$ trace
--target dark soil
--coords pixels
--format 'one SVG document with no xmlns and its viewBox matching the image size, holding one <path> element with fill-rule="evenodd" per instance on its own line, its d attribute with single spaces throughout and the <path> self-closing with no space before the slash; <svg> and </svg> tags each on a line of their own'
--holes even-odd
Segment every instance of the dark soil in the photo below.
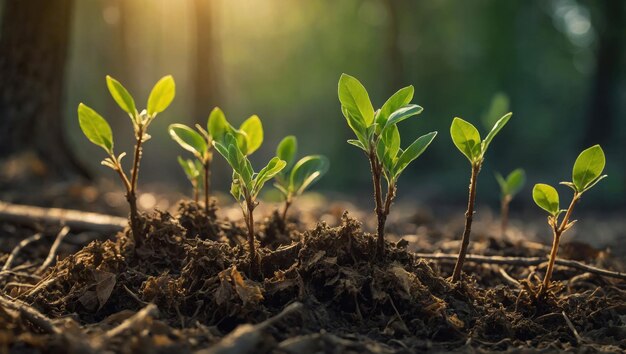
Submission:
<svg viewBox="0 0 626 354">
<path fill-rule="evenodd" d="M 453 263 L 426 261 L 407 249 L 407 241 L 387 242 L 385 259 L 375 259 L 375 237 L 362 231 L 360 223 L 345 213 L 336 228 L 323 223 L 300 233 L 301 225 L 284 223 L 275 213 L 257 226 L 263 281 L 252 281 L 248 276 L 247 250 L 243 225 L 217 218 L 215 203 L 207 211 L 192 202 L 181 202 L 176 216 L 162 211 L 143 217 L 146 237 L 140 246 L 134 245 L 127 230 L 106 241 L 94 240 L 82 248 L 66 244 L 66 255 L 38 277 L 29 277 L 44 259 L 52 241 L 24 249 L 11 272 L 0 275 L 4 296 L 20 300 L 46 315 L 60 331 L 50 334 L 23 312 L 0 306 L 0 352 L 39 352 L 82 353 L 110 351 L 126 353 L 145 352 L 204 352 L 297 353 L 333 352 L 338 353 L 448 352 L 535 351 L 618 352 L 626 350 L 626 283 L 557 266 L 554 286 L 548 297 L 538 302 L 533 295 L 545 267 L 496 266 L 466 263 L 464 281 L 454 284 L 448 280 Z M 474 240 L 471 252 L 489 255 L 545 256 L 546 250 L 528 243 L 488 238 Z M 159 315 L 143 317 L 120 333 L 108 332 L 150 303 L 157 305 Z M 610 268 L 623 266 L 619 261 L 591 249 L 585 261 Z M 456 243 L 445 246 L 422 239 L 419 252 L 455 252 Z M 2 225 L 6 234 L 27 236 L 30 230 L 7 224 Z M 0 266 L 6 261 L 17 240 L 1 245 Z M 580 254 L 581 245 L 573 250 L 563 249 L 561 255 Z M 301 307 L 288 307 L 297 301 Z"/>
</svg>

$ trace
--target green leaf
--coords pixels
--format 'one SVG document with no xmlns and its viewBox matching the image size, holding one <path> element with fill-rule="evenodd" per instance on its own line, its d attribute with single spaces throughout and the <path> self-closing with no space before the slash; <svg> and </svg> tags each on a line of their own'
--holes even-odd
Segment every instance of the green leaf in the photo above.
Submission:
<svg viewBox="0 0 626 354">
<path fill-rule="evenodd" d="M 422 154 L 431 143 L 437 135 L 436 131 L 424 135 L 415 140 L 407 149 L 403 151 L 401 155 L 399 156 L 394 168 L 394 177 L 397 178 L 410 163 Z"/>
<path fill-rule="evenodd" d="M 173 100 L 175 96 L 175 83 L 173 78 L 171 75 L 167 75 L 159 80 L 155 85 L 152 90 L 149 96 L 147 106 L 148 115 L 153 116 L 165 110 L 170 104 Z"/>
<path fill-rule="evenodd" d="M 409 103 L 413 99 L 414 91 L 414 87 L 410 85 L 399 90 L 390 97 L 384 104 L 380 110 L 377 114 L 376 120 L 381 130 L 385 124 L 391 114 Z"/>
<path fill-rule="evenodd" d="M 363 144 L 362 145 L 361 141 L 353 139 L 350 139 L 346 141 L 348 142 L 348 143 L 361 149 L 365 151 L 367 151 L 367 150 Z"/>
<path fill-rule="evenodd" d="M 244 121 L 240 127 L 240 130 L 245 133 L 246 141 L 246 148 L 241 150 L 246 155 L 250 155 L 260 147 L 263 141 L 263 129 L 262 124 L 260 119 L 257 115 L 253 115 L 245 121 Z"/>
<path fill-rule="evenodd" d="M 600 177 L 606 162 L 604 153 L 600 145 L 595 145 L 580 153 L 574 164 L 572 176 L 572 180 L 578 191 L 581 192 L 589 188 L 594 181 Z"/>
<path fill-rule="evenodd" d="M 110 76 L 107 75 L 106 78 L 108 88 L 111 95 L 118 105 L 125 111 L 133 118 L 137 115 L 137 112 L 134 100 L 133 98 L 122 84 Z"/>
<path fill-rule="evenodd" d="M 273 178 L 275 176 L 286 166 L 286 162 L 277 157 L 273 157 L 269 162 L 256 176 L 254 180 L 254 186 L 251 190 L 254 198 L 260 191 L 266 182 Z"/>
<path fill-rule="evenodd" d="M 359 116 L 355 116 L 348 111 L 345 107 L 342 107 L 342 112 L 349 126 L 355 134 L 357 138 L 361 143 L 365 147 L 369 146 L 369 141 L 367 132 L 367 128 L 363 119 Z"/>
<path fill-rule="evenodd" d="M 485 153 L 490 143 L 493 139 L 499 132 L 507 123 L 511 117 L 513 113 L 507 113 L 507 114 L 500 118 L 493 127 L 491 131 L 488 134 L 482 143 L 481 150 L 481 157 Z"/>
<path fill-rule="evenodd" d="M 223 112 L 219 107 L 215 107 L 211 112 L 208 119 L 207 124 L 207 129 L 212 139 L 219 142 L 223 142 L 226 134 L 231 133 L 232 135 L 232 130 L 234 130 L 227 121 Z"/>
<path fill-rule="evenodd" d="M 500 187 L 502 196 L 507 195 L 507 183 L 505 178 L 498 172 L 496 172 L 495 175 L 495 177 Z"/>
<path fill-rule="evenodd" d="M 533 198 L 535 202 L 538 206 L 554 216 L 559 213 L 559 197 L 558 193 L 555 188 L 549 185 L 545 184 L 536 184 L 533 189 Z"/>
<path fill-rule="evenodd" d="M 201 170 L 198 169 L 196 164 L 190 159 L 184 159 L 180 156 L 178 156 L 177 160 L 180 165 L 185 173 L 188 179 L 191 181 L 197 180 Z"/>
<path fill-rule="evenodd" d="M 523 187 L 525 183 L 525 172 L 523 169 L 519 168 L 513 171 L 507 176 L 506 181 L 506 194 L 512 196 L 516 195 Z"/>
<path fill-rule="evenodd" d="M 355 78 L 346 74 L 342 74 L 339 81 L 338 88 L 338 94 L 341 104 L 351 115 L 361 118 L 366 126 L 370 126 L 373 122 L 374 118 L 374 110 L 368 94 L 364 86 Z"/>
<path fill-rule="evenodd" d="M 168 129 L 170 136 L 184 149 L 191 152 L 200 159 L 202 159 L 207 150 L 208 147 L 206 142 L 202 135 L 185 125 L 181 124 L 171 124 Z"/>
<path fill-rule="evenodd" d="M 226 146 L 220 142 L 215 140 L 213 140 L 213 145 L 218 153 L 224 157 L 230 165 L 228 149 L 227 146 Z"/>
<path fill-rule="evenodd" d="M 277 148 L 276 152 L 276 156 L 284 161 L 288 164 L 284 170 L 289 170 L 295 161 L 295 157 L 297 152 L 297 140 L 295 136 L 289 135 L 281 140 Z"/>
<path fill-rule="evenodd" d="M 311 155 L 303 158 L 298 161 L 291 172 L 290 183 L 290 190 L 294 192 L 297 196 L 301 194 L 311 185 L 321 178 L 328 171 L 330 163 L 326 157 L 321 155 Z"/>
<path fill-rule="evenodd" d="M 458 149 L 468 158 L 471 163 L 474 163 L 479 158 L 481 151 L 481 141 L 479 132 L 472 124 L 460 118 L 455 117 L 451 125 L 450 131 L 453 142 Z"/>
<path fill-rule="evenodd" d="M 109 155 L 113 155 L 113 140 L 112 131 L 107 121 L 95 111 L 82 103 L 79 103 L 78 110 L 79 124 L 85 136 L 94 144 L 104 149 Z"/>
<path fill-rule="evenodd" d="M 496 92 L 492 98 L 489 108 L 483 115 L 481 119 L 484 127 L 488 129 L 494 126 L 498 119 L 499 119 L 509 111 L 510 101 L 509 103 L 509 98 L 505 93 L 501 92 Z"/>
<path fill-rule="evenodd" d="M 389 118 L 385 124 L 385 128 L 389 126 L 394 125 L 412 116 L 420 114 L 424 110 L 421 106 L 410 104 L 398 109 L 391 114 Z"/>
<path fill-rule="evenodd" d="M 399 131 L 397 125 L 393 125 L 388 127 L 383 130 L 377 147 L 377 154 L 383 165 L 390 174 L 394 168 L 394 163 L 398 154 L 400 150 L 400 145 L 401 141 Z"/>
</svg>

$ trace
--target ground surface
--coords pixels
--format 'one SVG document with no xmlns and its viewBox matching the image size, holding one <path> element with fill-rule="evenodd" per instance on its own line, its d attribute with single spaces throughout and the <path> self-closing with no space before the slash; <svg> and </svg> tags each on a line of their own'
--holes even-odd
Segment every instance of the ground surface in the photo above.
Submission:
<svg viewBox="0 0 626 354">
<path fill-rule="evenodd" d="M 626 282 L 562 267 L 555 268 L 553 294 L 538 303 L 531 294 L 546 267 L 466 263 L 464 282 L 453 284 L 447 280 L 454 265 L 448 261 L 420 259 L 413 251 L 455 253 L 460 221 L 438 223 L 424 210 L 406 216 L 398 205 L 402 220 L 392 219 L 386 258 L 374 260 L 374 236 L 362 231 L 360 220 L 373 220 L 368 210 L 343 214 L 344 204 L 326 204 L 321 207 L 305 200 L 300 207 L 295 207 L 287 226 L 269 208 L 257 210 L 257 236 L 259 241 L 263 279 L 249 279 L 245 234 L 235 208 L 218 211 L 214 204 L 207 213 L 195 203 L 183 202 L 169 212 L 153 212 L 145 214 L 145 241 L 140 245 L 133 244 L 127 231 L 109 235 L 70 231 L 59 251 L 59 261 L 37 274 L 37 269 L 46 257 L 58 228 L 42 228 L 44 238 L 24 248 L 0 277 L 3 298 L 13 301 L 11 306 L 0 304 L 0 352 L 197 352 L 272 352 L 285 353 L 344 352 L 366 353 L 474 351 L 567 350 L 582 352 L 618 352 L 626 349 Z M 545 256 L 548 250 L 542 243 L 529 242 L 515 226 L 506 236 L 499 235 L 493 222 L 479 222 L 471 247 L 472 254 L 518 256 Z M 615 270 L 624 270 L 620 258 L 582 243 L 563 246 L 560 256 Z M 38 230 L 5 222 L 2 226 L 3 239 L 0 248 L 0 265 L 4 265 L 16 244 Z M 14 304 L 25 304 L 52 320 L 42 322 Z"/>
</svg>

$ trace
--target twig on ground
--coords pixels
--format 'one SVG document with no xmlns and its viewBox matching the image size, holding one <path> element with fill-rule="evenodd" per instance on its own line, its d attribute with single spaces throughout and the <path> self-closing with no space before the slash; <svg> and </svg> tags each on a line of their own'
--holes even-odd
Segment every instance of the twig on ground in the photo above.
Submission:
<svg viewBox="0 0 626 354">
<path fill-rule="evenodd" d="M 121 334 L 125 331 L 131 329 L 135 329 L 143 326 L 145 320 L 149 317 L 154 317 L 158 316 L 159 311 L 156 305 L 151 303 L 139 311 L 134 315 L 127 319 L 117 326 L 108 331 L 102 335 L 101 339 L 105 341 L 109 340 Z"/>
<path fill-rule="evenodd" d="M 53 334 L 60 334 L 61 330 L 57 327 L 54 324 L 50 319 L 38 311 L 22 301 L 10 299 L 4 296 L 0 295 L 0 305 L 6 308 L 19 312 L 22 317 L 31 323 L 37 326 L 46 333 Z"/>
<path fill-rule="evenodd" d="M 55 241 L 51 247 L 47 257 L 44 262 L 35 272 L 36 275 L 43 273 L 47 267 L 51 265 L 54 260 L 59 247 L 64 239 L 69 233 L 70 229 L 68 226 L 64 226 L 57 235 Z"/>
<path fill-rule="evenodd" d="M 515 279 L 506 272 L 502 267 L 498 267 L 498 270 L 499 272 L 506 282 L 513 286 L 520 288 L 521 286 L 520 282 Z"/>
<path fill-rule="evenodd" d="M 149 303 L 142 300 L 132 291 L 124 284 L 123 287 L 128 294 L 136 301 L 140 304 L 145 306 L 149 305 Z"/>
<path fill-rule="evenodd" d="M 46 208 L 24 205 L 12 204 L 0 201 L 0 221 L 5 221 L 29 225 L 36 223 L 42 223 L 48 225 L 66 225 L 75 230 L 91 230 L 103 233 L 110 233 L 119 231 L 124 229 L 128 222 L 126 218 L 102 214 L 57 208 Z"/>
<path fill-rule="evenodd" d="M 12 251 L 5 264 L 2 269 L 2 271 L 6 271 L 11 269 L 12 263 L 14 262 L 15 258 L 20 251 L 25 247 L 31 243 L 39 240 L 43 237 L 42 233 L 37 233 L 27 238 L 22 240 Z"/>
<path fill-rule="evenodd" d="M 571 321 L 566 314 L 565 311 L 562 311 L 562 315 L 567 325 L 572 332 L 576 340 L 577 344 L 581 344 L 582 343 L 582 339 L 578 332 Z"/>
<path fill-rule="evenodd" d="M 244 324 L 237 327 L 215 345 L 209 348 L 195 352 L 198 354 L 216 354 L 239 353 L 253 353 L 259 351 L 258 347 L 262 339 L 262 332 L 267 328 L 293 313 L 301 311 L 303 305 L 298 302 L 294 302 L 283 309 L 280 313 L 275 316 L 255 325 Z"/>
<path fill-rule="evenodd" d="M 467 254 L 466 257 L 466 261 L 479 263 L 490 264 L 529 266 L 538 265 L 546 262 L 548 260 L 543 257 L 518 257 L 496 256 L 490 256 Z M 556 264 L 562 266 L 580 270 L 599 275 L 626 280 L 626 273 L 623 272 L 613 271 L 588 265 L 577 261 L 560 259 L 556 259 Z M 455 254 L 449 254 L 435 253 L 431 254 L 427 253 L 414 253 L 415 257 L 420 258 L 447 261 L 456 261 L 458 256 Z"/>
</svg>

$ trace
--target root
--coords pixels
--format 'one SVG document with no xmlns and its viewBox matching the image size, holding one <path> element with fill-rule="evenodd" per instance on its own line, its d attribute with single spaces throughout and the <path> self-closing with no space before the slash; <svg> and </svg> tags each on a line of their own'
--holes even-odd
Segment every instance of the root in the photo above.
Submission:
<svg viewBox="0 0 626 354">
<path fill-rule="evenodd" d="M 43 235 L 42 233 L 37 233 L 21 241 L 12 251 L 5 264 L 1 270 L 4 272 L 10 270 L 17 254 L 25 247 L 29 245 L 30 243 L 35 242 L 41 239 Z"/>
</svg>

